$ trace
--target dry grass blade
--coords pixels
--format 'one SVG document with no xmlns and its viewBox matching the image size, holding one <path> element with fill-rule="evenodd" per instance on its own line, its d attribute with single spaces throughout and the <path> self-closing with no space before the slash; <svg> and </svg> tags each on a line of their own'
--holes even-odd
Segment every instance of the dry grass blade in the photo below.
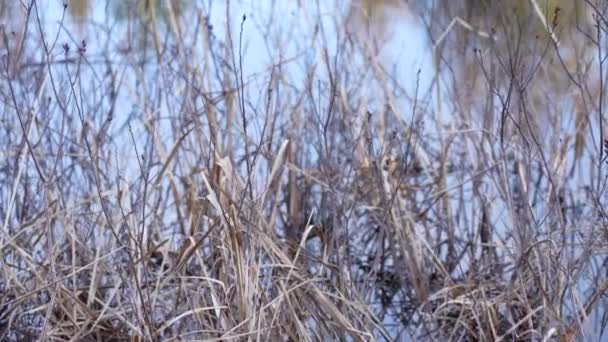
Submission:
<svg viewBox="0 0 608 342">
<path fill-rule="evenodd" d="M 175 143 L 172 148 L 169 154 L 166 158 L 158 174 L 154 183 L 155 186 L 158 186 L 161 181 L 162 181 L 164 173 L 165 173 L 170 163 L 173 159 L 179 150 L 180 146 L 184 140 L 188 135 L 188 134 L 192 132 L 193 128 L 191 128 L 187 130 L 189 131 L 184 132 L 180 137 Z"/>
<path fill-rule="evenodd" d="M 280 184 L 280 179 L 283 171 L 283 167 L 286 161 L 287 154 L 289 142 L 289 140 L 285 140 L 281 145 L 275 157 L 275 160 L 271 169 L 270 174 L 268 177 L 267 184 L 265 188 L 265 194 L 263 197 L 264 199 L 261 204 L 263 206 L 267 202 L 269 194 L 275 193 L 279 190 L 278 187 Z"/>
</svg>

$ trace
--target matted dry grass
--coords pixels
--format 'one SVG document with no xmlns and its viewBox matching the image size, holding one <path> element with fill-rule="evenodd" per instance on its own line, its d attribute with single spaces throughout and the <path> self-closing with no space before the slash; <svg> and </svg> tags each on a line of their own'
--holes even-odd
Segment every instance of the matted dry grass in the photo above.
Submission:
<svg viewBox="0 0 608 342">
<path fill-rule="evenodd" d="M 605 153 L 603 130 L 603 60 L 562 59 L 556 47 L 557 29 L 534 45 L 487 43 L 512 27 L 494 28 L 493 36 L 451 12 L 458 6 L 431 13 L 438 20 L 427 28 L 437 57 L 434 73 L 438 77 L 425 88 L 420 71 L 400 80 L 373 48 L 340 22 L 327 19 L 324 5 L 302 4 L 292 22 L 271 19 L 280 12 L 258 12 L 236 5 L 217 12 L 201 1 L 186 7 L 136 8 L 103 23 L 84 20 L 94 41 L 76 39 L 62 18 L 57 26 L 47 24 L 35 0 L 12 8 L 13 20 L 2 27 L 0 126 L 0 340 L 95 341 L 327 341 L 426 340 L 483 341 L 600 339 L 604 336 L 606 275 Z M 248 32 L 263 31 L 263 46 L 249 46 L 271 61 L 258 72 L 248 73 L 258 63 L 244 44 Z M 221 13 L 228 26 L 214 29 L 211 14 Z M 605 53 L 602 40 L 587 51 Z"/>
</svg>

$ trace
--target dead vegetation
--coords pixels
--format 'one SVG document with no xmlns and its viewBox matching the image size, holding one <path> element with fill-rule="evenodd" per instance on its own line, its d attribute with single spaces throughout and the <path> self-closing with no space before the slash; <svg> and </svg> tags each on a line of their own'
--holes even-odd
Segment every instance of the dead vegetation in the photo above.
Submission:
<svg viewBox="0 0 608 342">
<path fill-rule="evenodd" d="M 13 20 L 2 27 L 0 103 L 0 340 L 145 341 L 228 340 L 249 341 L 371 341 L 375 340 L 536 341 L 602 340 L 605 332 L 606 248 L 606 140 L 604 135 L 605 11 L 596 1 L 584 2 L 594 22 L 566 35 L 559 27 L 558 9 L 542 23 L 547 32 L 531 41 L 523 23 L 539 19 L 539 10 L 510 27 L 499 8 L 466 13 L 468 1 L 454 1 L 440 8 L 410 5 L 427 27 L 435 59 L 432 82 L 423 83 L 424 72 L 413 70 L 404 78 L 341 20 L 324 14 L 338 9 L 322 4 L 293 4 L 292 20 L 277 20 L 285 5 L 254 10 L 238 2 L 217 11 L 208 0 L 174 7 L 137 6 L 117 10 L 102 23 L 88 18 L 88 39 L 67 30 L 65 14 L 58 24 L 47 26 L 39 1 L 31 0 L 12 8 Z M 247 46 L 248 33 L 260 31 L 263 40 Z"/>
</svg>

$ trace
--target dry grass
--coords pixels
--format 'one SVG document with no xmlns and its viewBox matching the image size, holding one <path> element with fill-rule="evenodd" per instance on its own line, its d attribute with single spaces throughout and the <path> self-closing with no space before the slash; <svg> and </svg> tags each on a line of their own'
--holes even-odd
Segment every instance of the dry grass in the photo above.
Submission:
<svg viewBox="0 0 608 342">
<path fill-rule="evenodd" d="M 436 58 L 434 80 L 426 90 L 421 72 L 412 72 L 404 84 L 368 41 L 361 41 L 341 17 L 320 14 L 337 9 L 303 3 L 291 20 L 275 20 L 282 10 L 259 12 L 235 5 L 220 11 L 211 9 L 207 0 L 182 7 L 157 7 L 108 14 L 120 22 L 88 23 L 93 43 L 64 28 L 66 17 L 50 31 L 35 0 L 12 9 L 13 19 L 2 27 L 0 113 L 0 340 L 143 341 L 305 341 L 444 340 L 465 341 L 558 340 L 600 340 L 604 337 L 607 233 L 604 125 L 605 12 L 592 1 L 585 4 L 596 18 L 595 37 L 582 29 L 569 41 L 554 19 L 548 34 L 533 41 L 509 37 L 530 37 L 525 28 L 506 25 L 498 8 L 494 27 L 482 27 L 461 12 L 464 2 L 456 1 L 439 9 L 412 5 L 412 10 L 436 19 L 427 26 Z M 264 32 L 260 45 L 246 46 L 249 32 Z M 526 22 L 537 20 L 542 8 L 537 3 Z M 257 64 L 256 55 L 266 58 L 261 72 L 251 73 Z M 213 28 L 223 20 L 231 25 Z"/>
</svg>

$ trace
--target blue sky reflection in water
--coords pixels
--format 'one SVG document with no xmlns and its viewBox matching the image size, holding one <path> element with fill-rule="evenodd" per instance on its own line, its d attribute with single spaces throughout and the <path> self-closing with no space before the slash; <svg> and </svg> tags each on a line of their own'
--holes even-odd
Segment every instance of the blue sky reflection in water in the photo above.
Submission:
<svg viewBox="0 0 608 342">
<path fill-rule="evenodd" d="M 362 44 L 369 45 L 368 49 L 376 51 L 374 63 L 382 66 L 408 94 L 397 99 L 397 104 L 406 120 L 411 114 L 407 109 L 411 106 L 416 87 L 416 79 L 420 70 L 419 93 L 428 92 L 433 76 L 431 48 L 425 37 L 424 29 L 406 8 L 386 6 L 385 12 L 374 14 L 367 23 L 346 1 L 323 1 L 319 10 L 313 5 L 298 5 L 299 1 L 230 1 L 230 34 L 237 54 L 242 26 L 242 70 L 246 94 L 251 106 L 263 106 L 270 73 L 279 59 L 285 61 L 282 72 L 296 83 L 305 81 L 305 66 L 302 61 L 322 61 L 323 50 L 310 45 L 310 37 L 320 23 L 324 28 L 318 39 L 330 49 L 337 48 L 335 43 L 337 30 L 347 31 Z M 136 41 L 129 41 L 129 36 L 135 40 L 141 37 L 141 33 L 128 33 L 134 27 L 127 22 L 116 19 L 116 3 L 94 2 L 83 21 L 66 14 L 62 29 L 60 25 L 63 14 L 63 7 L 60 1 L 41 1 L 39 6 L 48 39 L 59 32 L 54 54 L 57 60 L 64 58 L 63 44 L 71 45 L 70 56 L 75 57 L 75 52 L 83 39 L 87 43 L 86 56 L 96 72 L 104 72 L 103 53 L 109 52 L 108 59 L 141 63 L 145 58 L 151 62 L 145 64 L 143 73 L 137 75 L 125 67 L 120 74 L 124 88 L 135 88 L 134 82 L 163 76 L 156 61 L 153 42 L 147 40 L 148 48 L 144 54 Z M 200 60 L 193 65 L 203 65 L 205 57 L 202 48 L 201 29 L 186 24 L 200 15 L 207 17 L 215 35 L 219 41 L 227 41 L 228 33 L 226 29 L 226 1 L 205 2 L 189 4 L 181 20 L 185 49 L 190 51 L 192 58 Z M 126 125 L 131 115 L 142 115 L 144 105 L 138 95 L 123 90 L 119 95 L 112 127 L 116 144 L 121 156 L 132 155 L 133 150 L 129 145 L 130 139 Z M 384 99 L 375 102 L 378 93 L 371 86 L 368 96 L 371 108 L 382 108 Z M 163 101 L 159 117 L 168 120 L 174 119 L 165 115 L 170 112 Z M 160 23 L 162 34 L 171 34 L 171 29 L 167 23 Z M 260 126 L 252 122 L 251 136 L 262 131 Z M 183 87 L 178 81 L 174 90 L 177 100 Z M 91 71 L 83 69 L 83 77 L 95 77 Z M 107 33 L 99 27 L 107 25 L 113 29 Z M 120 169 L 132 164 L 128 162 L 129 158 L 121 158 L 125 163 Z M 168 132 L 158 132 L 160 139 L 172 129 L 167 126 Z M 342 63 L 367 63 L 367 61 L 342 61 Z M 273 26 L 270 33 L 265 26 L 271 22 Z M 143 128 L 133 122 L 135 132 Z M 263 38 L 269 34 L 274 35 L 267 41 Z M 328 51 L 330 56 L 336 51 Z M 243 14 L 247 19 L 242 21 Z"/>
</svg>

